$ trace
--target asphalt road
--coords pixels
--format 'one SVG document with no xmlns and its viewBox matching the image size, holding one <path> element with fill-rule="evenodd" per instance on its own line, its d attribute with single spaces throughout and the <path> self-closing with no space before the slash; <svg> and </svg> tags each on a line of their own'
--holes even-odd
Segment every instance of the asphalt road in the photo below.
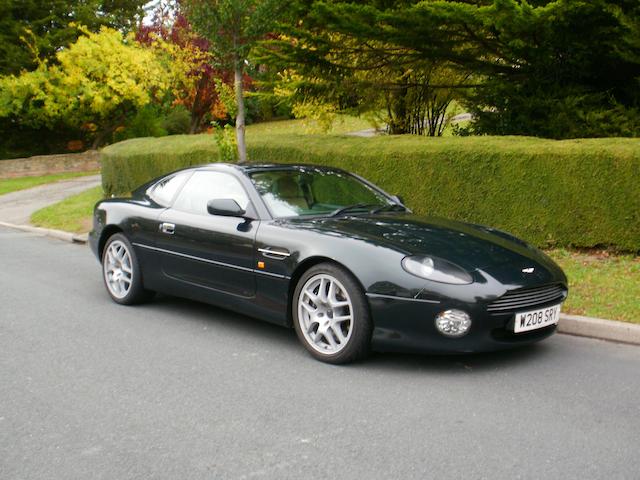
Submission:
<svg viewBox="0 0 640 480">
<path fill-rule="evenodd" d="M 458 357 L 376 355 L 367 363 L 346 367 L 327 366 L 311 359 L 298 344 L 293 332 L 208 306 L 165 297 L 142 307 L 121 307 L 111 302 L 102 286 L 98 265 L 87 248 L 0 228 L 0 479 L 298 479 L 542 479 L 640 479 L 640 348 L 559 335 L 539 345 L 514 352 Z"/>
</svg>

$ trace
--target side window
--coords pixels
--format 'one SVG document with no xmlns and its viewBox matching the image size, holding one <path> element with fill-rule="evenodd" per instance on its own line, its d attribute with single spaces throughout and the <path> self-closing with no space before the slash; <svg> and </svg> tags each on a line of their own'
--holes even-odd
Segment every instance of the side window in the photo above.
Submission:
<svg viewBox="0 0 640 480">
<path fill-rule="evenodd" d="M 186 179 L 191 172 L 183 172 L 164 179 L 155 184 L 149 191 L 148 195 L 157 203 L 164 206 L 170 205 L 171 201 Z"/>
<path fill-rule="evenodd" d="M 174 204 L 175 209 L 191 213 L 203 215 L 208 215 L 207 206 L 208 201 L 215 199 L 232 199 L 236 201 L 240 207 L 246 210 L 249 203 L 248 196 L 239 181 L 231 175 L 225 173 L 209 171 L 196 171 L 187 183 L 180 193 Z"/>
</svg>

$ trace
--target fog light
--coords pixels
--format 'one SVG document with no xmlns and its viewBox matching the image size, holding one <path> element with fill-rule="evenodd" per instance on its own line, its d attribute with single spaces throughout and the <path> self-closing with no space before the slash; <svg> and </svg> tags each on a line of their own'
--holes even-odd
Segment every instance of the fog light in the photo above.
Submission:
<svg viewBox="0 0 640 480">
<path fill-rule="evenodd" d="M 436 326 L 439 332 L 444 335 L 450 337 L 460 337 L 465 335 L 470 328 L 472 322 L 468 314 L 460 310 L 447 310 L 437 315 L 435 322 Z"/>
</svg>

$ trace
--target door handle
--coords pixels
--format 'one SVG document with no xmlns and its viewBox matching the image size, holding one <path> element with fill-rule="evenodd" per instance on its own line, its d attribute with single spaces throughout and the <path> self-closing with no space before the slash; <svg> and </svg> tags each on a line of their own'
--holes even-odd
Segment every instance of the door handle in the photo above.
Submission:
<svg viewBox="0 0 640 480">
<path fill-rule="evenodd" d="M 161 223 L 160 226 L 160 232 L 172 235 L 175 233 L 175 224 L 169 223 Z"/>
</svg>

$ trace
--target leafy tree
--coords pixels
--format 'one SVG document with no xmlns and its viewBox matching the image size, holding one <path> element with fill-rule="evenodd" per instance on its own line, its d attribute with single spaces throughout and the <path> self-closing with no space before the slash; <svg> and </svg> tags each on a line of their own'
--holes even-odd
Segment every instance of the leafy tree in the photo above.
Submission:
<svg viewBox="0 0 640 480">
<path fill-rule="evenodd" d="M 173 74 L 173 88 L 174 104 L 186 107 L 190 114 L 189 133 L 196 133 L 206 126 L 205 118 L 226 116 L 227 110 L 220 100 L 220 96 L 216 84 L 216 80 L 221 80 L 225 83 L 232 83 L 233 73 L 216 67 L 209 49 L 209 41 L 199 36 L 195 33 L 178 5 L 160 3 L 157 8 L 151 24 L 141 26 L 138 31 L 136 37 L 141 43 L 155 46 L 168 54 L 170 67 Z"/>
<path fill-rule="evenodd" d="M 382 2 L 312 2 L 303 25 L 294 32 L 295 41 L 283 46 L 281 55 L 300 65 L 314 65 L 324 78 L 334 78 L 341 70 L 340 53 L 361 57 L 375 44 L 381 58 L 409 69 L 426 62 L 450 65 L 467 81 L 456 86 L 454 79 L 445 88 L 465 87 L 467 104 L 475 114 L 475 128 L 478 133 L 521 134 L 559 137 L 639 134 L 640 83 L 640 5 L 636 0 L 547 1 L 501 0 L 468 2 L 446 1 L 408 2 L 400 8 L 390 8 Z M 333 35 L 346 36 L 351 42 L 343 46 L 331 41 Z"/>
<path fill-rule="evenodd" d="M 303 18 L 283 28 L 283 34 L 275 41 L 263 42 L 265 58 L 278 68 L 295 71 L 298 85 L 286 87 L 293 95 L 293 102 L 325 107 L 332 104 L 334 111 L 369 112 L 385 112 L 382 118 L 391 134 L 410 133 L 435 136 L 442 135 L 447 119 L 447 108 L 456 95 L 456 88 L 465 83 L 467 75 L 450 62 L 440 58 L 418 58 L 414 48 L 387 42 L 376 24 L 384 11 L 388 14 L 408 8 L 416 2 L 371 0 L 366 2 L 310 2 L 299 6 L 297 18 Z"/>
<path fill-rule="evenodd" d="M 38 0 L 0 0 L 0 75 L 17 74 L 24 70 L 34 70 L 41 61 L 54 61 L 57 52 L 75 42 L 80 32 L 73 24 L 81 24 L 91 31 L 97 31 L 104 26 L 128 32 L 142 17 L 145 0 L 56 0 L 52 1 Z"/>
<path fill-rule="evenodd" d="M 104 27 L 97 33 L 87 32 L 68 48 L 59 52 L 56 57 L 58 64 L 50 66 L 42 63 L 34 72 L 26 72 L 18 76 L 8 76 L 0 79 L 0 117 L 12 118 L 15 124 L 35 128 L 46 127 L 52 130 L 62 125 L 85 129 L 93 133 L 93 147 L 97 148 L 131 115 L 139 109 L 163 96 L 169 86 L 169 75 L 153 51 L 140 46 L 131 35 L 125 36 L 118 31 Z"/>
<path fill-rule="evenodd" d="M 245 126 L 244 75 L 249 56 L 256 43 L 272 31 L 277 21 L 288 10 L 288 2 L 277 0 L 184 0 L 184 6 L 189 20 L 197 32 L 209 41 L 209 47 L 215 60 L 223 70 L 229 69 L 234 72 L 234 87 L 237 110 L 236 117 L 236 135 L 239 159 L 242 163 L 247 160 L 245 136 Z"/>
<path fill-rule="evenodd" d="M 555 2 L 542 2 L 536 7 L 509 1 L 498 2 L 482 11 L 485 24 L 477 27 L 476 32 L 495 53 L 492 59 L 479 65 L 478 70 L 484 80 L 482 87 L 469 92 L 467 103 L 475 117 L 474 130 L 478 133 L 501 134 L 522 134 L 558 138 L 640 135 L 640 94 L 638 88 L 640 84 L 640 6 L 637 2 L 596 0 L 588 2 L 560 0 Z"/>
</svg>

